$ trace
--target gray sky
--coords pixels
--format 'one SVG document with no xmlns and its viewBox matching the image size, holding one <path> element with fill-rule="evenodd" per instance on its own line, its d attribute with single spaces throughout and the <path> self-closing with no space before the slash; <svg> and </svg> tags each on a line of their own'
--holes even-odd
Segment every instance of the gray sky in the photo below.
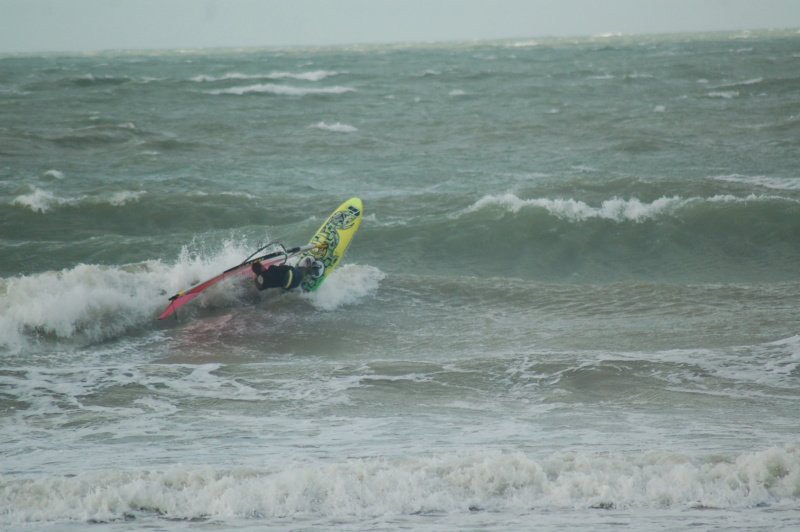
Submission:
<svg viewBox="0 0 800 532">
<path fill-rule="evenodd" d="M 787 28 L 800 28 L 800 0 L 0 0 L 0 52 L 83 51 L 130 49 L 175 49 L 405 42 L 579 36 L 613 33 L 632 34 Z"/>
</svg>

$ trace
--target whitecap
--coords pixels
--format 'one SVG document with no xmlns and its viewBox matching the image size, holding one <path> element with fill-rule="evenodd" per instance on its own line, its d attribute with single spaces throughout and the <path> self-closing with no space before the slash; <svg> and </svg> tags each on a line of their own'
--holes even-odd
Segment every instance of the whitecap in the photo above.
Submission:
<svg viewBox="0 0 800 532">
<path fill-rule="evenodd" d="M 758 84 L 763 81 L 763 77 L 760 77 L 751 79 L 737 82 L 721 84 L 707 87 L 710 89 L 716 89 L 729 88 L 741 86 L 745 86 Z"/>
<path fill-rule="evenodd" d="M 330 77 L 339 75 L 340 72 L 321 70 L 313 71 L 298 73 L 282 72 L 277 72 L 267 75 L 268 79 L 293 79 L 317 82 Z"/>
<path fill-rule="evenodd" d="M 112 268 L 82 264 L 59 272 L 48 272 L 10 279 L 5 284 L 5 291 L 0 297 L 0 330 L 3 338 L 0 343 L 16 351 L 25 347 L 28 339 L 45 335 L 63 339 L 71 339 L 79 334 L 90 340 L 104 339 L 143 319 L 144 315 L 158 299 L 159 289 L 147 282 L 148 273 L 126 271 L 120 268 Z"/>
<path fill-rule="evenodd" d="M 321 88 L 304 88 L 285 85 L 269 84 L 258 84 L 242 87 L 237 87 L 208 91 L 209 94 L 216 95 L 225 95 L 268 94 L 294 96 L 298 96 L 322 94 L 340 94 L 350 92 L 355 92 L 355 89 L 349 87 L 337 86 Z"/>
<path fill-rule="evenodd" d="M 309 127 L 311 127 L 327 131 L 349 133 L 357 132 L 359 128 L 338 122 L 331 124 L 322 121 Z"/>
<path fill-rule="evenodd" d="M 157 261 L 121 266 L 107 266 L 80 264 L 75 267 L 0 280 L 0 346 L 16 351 L 27 349 L 41 339 L 52 339 L 73 342 L 97 341 L 111 338 L 131 328 L 154 319 L 168 304 L 167 297 L 198 282 L 212 277 L 239 262 L 250 253 L 250 249 L 234 241 L 226 241 L 221 248 L 209 254 L 197 254 L 184 247 L 177 261 L 170 265 Z M 194 305 L 228 305 L 238 300 L 242 293 L 241 286 L 229 282 L 226 290 L 208 290 Z"/>
<path fill-rule="evenodd" d="M 275 72 L 267 74 L 252 74 L 230 73 L 219 76 L 201 75 L 190 78 L 190 81 L 201 83 L 218 82 L 232 80 L 285 79 L 292 79 L 317 82 L 332 76 L 340 75 L 341 72 L 321 70 L 297 73 L 285 72 Z"/>
<path fill-rule="evenodd" d="M 47 179 L 54 179 L 61 180 L 65 179 L 65 175 L 63 172 L 53 169 L 47 171 L 42 174 L 42 178 Z"/>
<path fill-rule="evenodd" d="M 116 207 L 139 201 L 141 197 L 145 195 L 147 191 L 119 191 L 97 196 L 91 196 L 83 195 L 79 197 L 71 198 L 65 198 L 59 197 L 51 192 L 34 187 L 30 193 L 21 195 L 17 197 L 12 201 L 12 205 L 28 208 L 34 212 L 43 213 L 47 213 L 51 211 L 55 208 L 66 206 L 97 205 L 108 204 Z"/>
<path fill-rule="evenodd" d="M 714 98 L 731 99 L 735 98 L 739 96 L 739 91 L 714 91 L 708 93 L 708 97 Z"/>
<path fill-rule="evenodd" d="M 60 198 L 48 191 L 34 187 L 30 193 L 21 195 L 17 197 L 12 201 L 12 205 L 28 208 L 34 212 L 43 213 L 47 213 L 53 208 L 59 206 L 73 204 L 80 200 L 74 199 L 68 199 Z"/>
<path fill-rule="evenodd" d="M 146 191 L 121 191 L 110 194 L 110 196 L 96 200 L 99 203 L 106 202 L 113 206 L 122 206 L 132 202 L 138 202 L 140 198 L 146 194 Z"/>
<path fill-rule="evenodd" d="M 372 518 L 376 516 L 462 513 L 473 507 L 528 515 L 533 507 L 544 511 L 609 508 L 636 509 L 645 512 L 658 508 L 734 510 L 763 507 L 791 508 L 796 504 L 797 479 L 800 474 L 800 450 L 795 446 L 775 447 L 729 455 L 697 456 L 659 450 L 645 450 L 635 454 L 564 452 L 538 457 L 522 452 L 505 452 L 489 449 L 473 453 L 455 453 L 385 459 L 355 459 L 331 463 L 289 463 L 272 470 L 218 468 L 207 465 L 174 465 L 162 470 L 140 471 L 108 470 L 90 471 L 74 476 L 49 475 L 32 478 L 3 478 L 0 487 L 0 506 L 6 509 L 0 516 L 0 525 L 67 522 L 116 522 L 149 511 L 163 519 L 176 520 L 267 517 L 288 518 Z M 205 373 L 214 366 L 203 366 L 196 371 Z"/>
<path fill-rule="evenodd" d="M 800 190 L 800 178 L 786 178 L 762 176 L 746 176 L 734 174 L 733 175 L 717 176 L 711 178 L 717 180 L 738 183 L 754 185 L 766 188 L 781 190 Z"/>
<path fill-rule="evenodd" d="M 571 199 L 550 199 L 540 198 L 524 200 L 511 193 L 501 195 L 486 195 L 463 212 L 473 212 L 478 211 L 488 206 L 499 206 L 513 213 L 519 212 L 522 208 L 536 207 L 545 209 L 551 214 L 560 218 L 575 221 L 583 221 L 593 218 L 609 219 L 620 222 L 625 221 L 641 222 L 645 220 L 654 218 L 665 213 L 670 213 L 691 201 L 677 197 L 663 197 L 651 203 L 647 203 L 635 198 L 630 199 L 614 198 L 604 201 L 600 207 L 593 207 L 582 201 Z"/>
<path fill-rule="evenodd" d="M 202 83 L 211 82 L 216 82 L 228 80 L 241 80 L 264 79 L 265 75 L 250 75 L 235 73 L 230 73 L 220 76 L 201 75 L 190 78 L 190 81 Z"/>
<path fill-rule="evenodd" d="M 327 277 L 322 285 L 314 292 L 301 295 L 306 299 L 316 308 L 328 311 L 335 310 L 341 306 L 354 304 L 374 293 L 386 275 L 380 270 L 372 266 L 352 264 L 347 264 L 336 269 Z"/>
<path fill-rule="evenodd" d="M 257 196 L 246 192 L 236 192 L 230 191 L 232 192 L 221 192 L 220 194 L 224 196 L 228 196 L 233 197 L 246 199 L 250 200 L 257 199 Z"/>
</svg>

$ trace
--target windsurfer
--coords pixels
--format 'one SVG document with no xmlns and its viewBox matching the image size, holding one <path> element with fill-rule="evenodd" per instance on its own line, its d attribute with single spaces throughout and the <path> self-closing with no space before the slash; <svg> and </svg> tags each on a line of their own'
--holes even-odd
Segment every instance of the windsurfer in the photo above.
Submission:
<svg viewBox="0 0 800 532">
<path fill-rule="evenodd" d="M 323 264 L 319 261 L 310 256 L 303 259 L 297 266 L 292 266 L 285 264 L 276 264 L 263 268 L 261 262 L 253 263 L 252 268 L 256 276 L 255 280 L 257 288 L 261 290 L 272 288 L 282 288 L 286 290 L 290 290 L 298 287 L 306 276 L 310 275 L 317 278 L 321 276 L 324 270 Z"/>
</svg>

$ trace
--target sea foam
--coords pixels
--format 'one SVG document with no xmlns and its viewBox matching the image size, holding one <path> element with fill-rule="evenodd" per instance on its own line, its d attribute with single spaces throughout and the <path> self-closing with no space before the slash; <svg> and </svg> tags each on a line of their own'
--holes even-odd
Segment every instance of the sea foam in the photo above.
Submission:
<svg viewBox="0 0 800 532">
<path fill-rule="evenodd" d="M 210 278 L 242 260 L 250 251 L 233 241 L 227 241 L 222 248 L 211 254 L 197 254 L 185 247 L 175 264 L 168 264 L 156 260 L 121 266 L 107 266 L 84 264 L 58 271 L 43 272 L 7 279 L 0 279 L 0 347 L 16 352 L 32 348 L 40 341 L 54 341 L 80 344 L 112 338 L 126 331 L 154 320 L 167 304 L 167 297 L 200 281 Z M 227 290 L 209 290 L 194 305 L 212 304 L 225 305 L 237 300 L 240 294 L 235 288 Z"/>
<path fill-rule="evenodd" d="M 787 508 L 796 507 L 800 485 L 800 452 L 796 447 L 776 447 L 729 457 L 698 458 L 677 453 L 650 451 L 638 455 L 562 453 L 539 459 L 520 453 L 487 452 L 464 455 L 424 456 L 393 460 L 358 460 L 329 464 L 291 464 L 277 471 L 246 469 L 217 469 L 210 466 L 175 466 L 163 471 L 95 471 L 68 477 L 47 476 L 24 479 L 0 477 L 0 524 L 13 525 L 22 523 L 64 521 L 109 522 L 153 514 L 171 519 L 244 518 L 336 518 L 447 513 L 468 513 L 476 510 L 529 512 L 531 508 L 558 510 L 627 508 L 740 509 L 764 505 Z"/>
<path fill-rule="evenodd" d="M 475 212 L 492 207 L 498 207 L 514 214 L 526 208 L 540 208 L 559 218 L 574 222 L 581 222 L 591 219 L 604 219 L 620 222 L 641 222 L 667 215 L 673 215 L 681 209 L 697 204 L 742 203 L 762 201 L 798 202 L 790 198 L 752 194 L 743 197 L 727 194 L 721 194 L 706 198 L 696 197 L 684 198 L 677 196 L 660 198 L 648 203 L 635 198 L 625 199 L 616 197 L 602 202 L 599 207 L 592 206 L 583 201 L 572 199 L 551 199 L 545 198 L 523 199 L 511 193 L 499 195 L 486 195 L 461 213 Z"/>
<path fill-rule="evenodd" d="M 351 264 L 346 264 L 333 271 L 317 291 L 303 295 L 304 298 L 311 302 L 313 306 L 319 309 L 328 311 L 333 310 L 343 305 L 353 304 L 376 291 L 385 274 L 377 268 L 370 266 Z"/>
<path fill-rule="evenodd" d="M 268 94 L 292 96 L 314 95 L 323 94 L 339 94 L 351 92 L 355 92 L 355 89 L 349 87 L 337 86 L 320 88 L 306 87 L 297 87 L 286 85 L 270 84 L 259 84 L 242 87 L 237 87 L 208 91 L 209 94 L 220 95 Z"/>
<path fill-rule="evenodd" d="M 29 209 L 34 212 L 41 213 L 47 213 L 60 207 L 68 207 L 86 205 L 99 205 L 106 204 L 117 207 L 139 201 L 147 192 L 142 190 L 138 191 L 131 191 L 125 190 L 107 193 L 96 196 L 83 195 L 69 198 L 59 197 L 49 191 L 32 186 L 31 192 L 17 196 L 10 204 Z"/>
<path fill-rule="evenodd" d="M 478 211 L 489 206 L 498 206 L 514 213 L 526 208 L 534 207 L 543 208 L 553 215 L 563 219 L 574 221 L 582 221 L 592 218 L 599 218 L 617 221 L 630 221 L 639 222 L 650 219 L 665 213 L 670 213 L 684 205 L 689 201 L 678 197 L 663 197 L 650 203 L 643 202 L 635 198 L 629 199 L 614 198 L 609 200 L 603 201 L 600 207 L 593 207 L 582 201 L 571 199 L 546 199 L 542 198 L 528 199 L 522 199 L 511 193 L 500 195 L 488 195 L 483 197 L 464 212 L 471 212 Z"/>
<path fill-rule="evenodd" d="M 790 178 L 786 178 L 762 176 L 746 176 L 735 174 L 732 175 L 718 176 L 712 178 L 720 181 L 725 181 L 750 185 L 755 185 L 766 188 L 781 190 L 800 190 L 800 178 L 794 177 Z"/>
<path fill-rule="evenodd" d="M 348 133 L 357 132 L 359 128 L 338 122 L 331 124 L 322 121 L 310 127 L 327 131 Z"/>
<path fill-rule="evenodd" d="M 107 266 L 84 264 L 58 271 L 51 271 L 0 280 L 0 348 L 15 352 L 33 349 L 40 341 L 78 344 L 105 340 L 152 322 L 167 305 L 169 296 L 210 278 L 237 264 L 252 251 L 239 243 L 229 239 L 219 249 L 210 253 L 198 253 L 185 246 L 174 265 L 155 260 L 123 266 Z M 372 266 L 347 264 L 335 269 L 317 292 L 301 295 L 317 309 L 332 310 L 344 305 L 355 303 L 376 290 L 385 274 Z M 231 279 L 212 288 L 193 301 L 188 308 L 210 306 L 226 307 L 239 304 L 251 285 Z"/>
<path fill-rule="evenodd" d="M 284 79 L 292 79 L 316 82 L 320 81 L 329 77 L 335 76 L 340 74 L 340 72 L 320 70 L 313 71 L 297 73 L 285 72 L 276 72 L 268 74 L 257 74 L 253 75 L 249 74 L 231 73 L 220 76 L 201 75 L 191 78 L 191 81 L 198 82 L 215 82 L 231 80 Z"/>
<path fill-rule="evenodd" d="M 23 207 L 39 213 L 45 213 L 49 211 L 53 208 L 62 205 L 67 205 L 79 200 L 70 200 L 56 197 L 54 194 L 48 191 L 34 187 L 30 193 L 18 196 L 12 201 L 12 205 Z"/>
</svg>

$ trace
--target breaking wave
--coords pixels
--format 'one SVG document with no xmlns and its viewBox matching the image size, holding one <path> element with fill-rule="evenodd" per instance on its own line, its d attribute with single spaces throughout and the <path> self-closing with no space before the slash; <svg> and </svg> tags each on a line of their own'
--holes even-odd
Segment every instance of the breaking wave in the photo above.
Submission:
<svg viewBox="0 0 800 532">
<path fill-rule="evenodd" d="M 532 508 L 558 510 L 627 508 L 738 509 L 759 506 L 796 507 L 800 490 L 800 453 L 796 447 L 774 448 L 728 457 L 697 458 L 677 453 L 651 451 L 633 456 L 614 454 L 563 453 L 544 458 L 534 458 L 522 453 L 487 452 L 479 454 L 420 457 L 391 460 L 357 460 L 326 465 L 295 464 L 278 471 L 179 466 L 162 471 L 103 471 L 83 473 L 73 477 L 0 478 L 0 507 L 6 508 L 0 519 L 3 524 L 61 521 L 108 522 L 152 516 L 173 519 L 356 517 L 507 511 L 528 513 Z"/>
<path fill-rule="evenodd" d="M 648 203 L 635 198 L 625 199 L 617 197 L 603 201 L 597 208 L 581 200 L 569 199 L 553 199 L 545 198 L 523 199 L 511 193 L 500 195 L 486 195 L 464 211 L 466 213 L 475 212 L 490 208 L 499 208 L 511 213 L 517 213 L 524 209 L 539 208 L 558 218 L 575 222 L 582 222 L 593 218 L 610 220 L 618 222 L 640 222 L 675 213 L 687 207 L 701 205 L 726 204 L 749 204 L 761 202 L 779 201 L 797 204 L 799 201 L 776 196 L 768 196 L 752 194 L 742 197 L 731 195 L 717 195 L 706 198 L 697 197 L 685 198 L 677 196 L 660 198 Z"/>
<path fill-rule="evenodd" d="M 328 94 L 339 94 L 351 92 L 355 92 L 355 89 L 349 87 L 337 86 L 321 88 L 297 87 L 286 85 L 270 84 L 259 84 L 242 87 L 237 87 L 208 91 L 209 94 L 218 95 L 232 95 L 261 94 L 267 94 L 291 96 L 298 96 Z"/>
<path fill-rule="evenodd" d="M 98 196 L 83 196 L 71 198 L 60 197 L 49 191 L 32 186 L 31 192 L 17 196 L 11 203 L 12 205 L 25 208 L 37 213 L 47 213 L 56 208 L 65 206 L 96 205 L 106 204 L 117 207 L 136 202 L 146 195 L 147 191 L 119 191 Z"/>
<path fill-rule="evenodd" d="M 167 305 L 169 296 L 212 277 L 237 264 L 252 251 L 238 242 L 226 241 L 221 248 L 207 254 L 194 252 L 185 246 L 174 265 L 156 260 L 121 266 L 108 266 L 84 264 L 58 271 L 51 271 L 0 280 L 0 349 L 18 352 L 54 344 L 79 345 L 110 339 L 152 322 Z M 303 296 L 317 309 L 330 310 L 356 301 L 374 292 L 384 275 L 378 268 L 346 264 L 333 271 L 319 290 Z M 224 307 L 242 304 L 241 298 L 254 290 L 250 285 L 233 280 L 221 284 L 204 293 L 185 308 Z"/>
<path fill-rule="evenodd" d="M 358 131 L 358 128 L 345 124 L 338 122 L 331 124 L 322 121 L 310 127 L 322 130 L 334 132 L 350 133 Z"/>
</svg>

